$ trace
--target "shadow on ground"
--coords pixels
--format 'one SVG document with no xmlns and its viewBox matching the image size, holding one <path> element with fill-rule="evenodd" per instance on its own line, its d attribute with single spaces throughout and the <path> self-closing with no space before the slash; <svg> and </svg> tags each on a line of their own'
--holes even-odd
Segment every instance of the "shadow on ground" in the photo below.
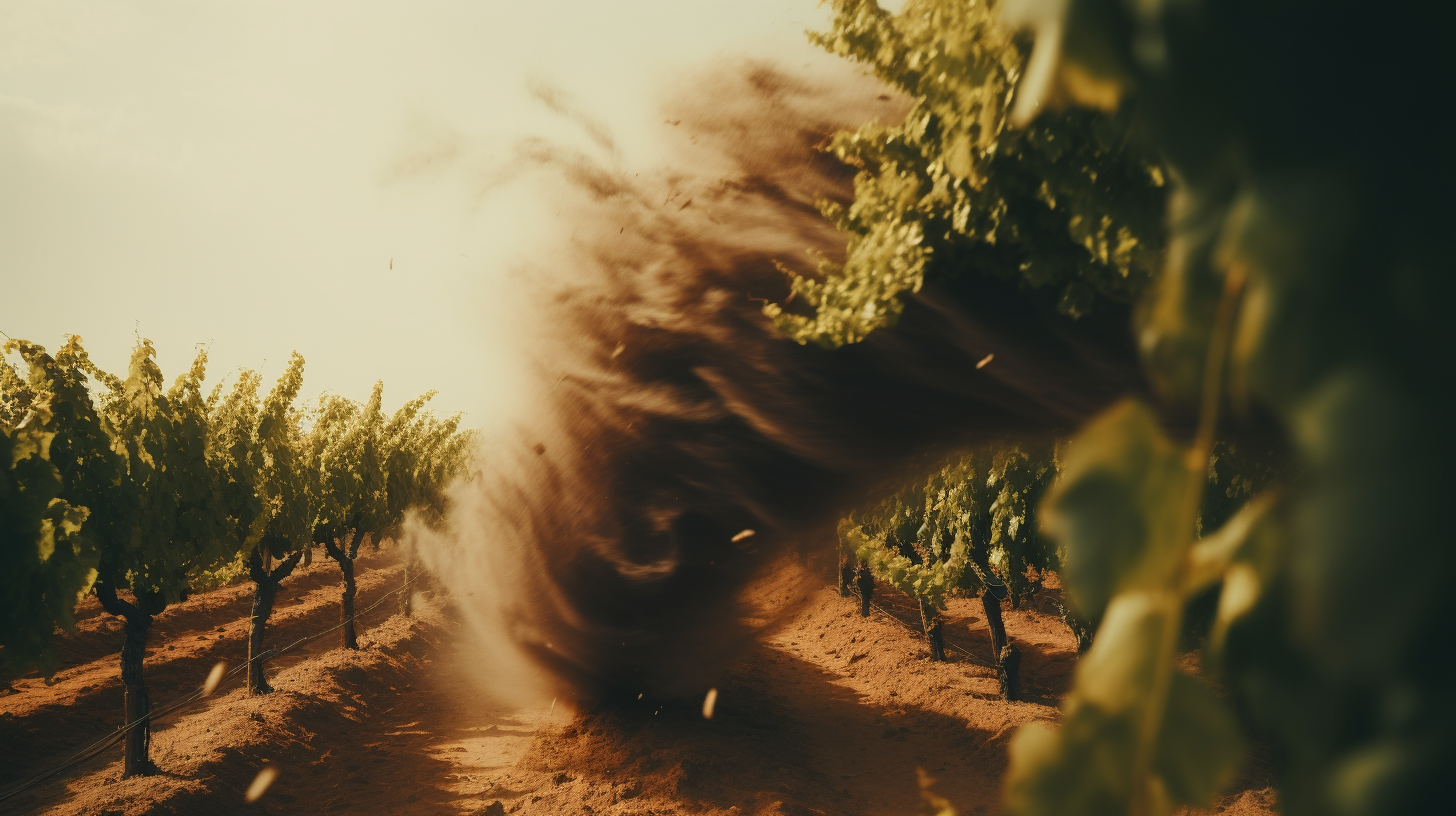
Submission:
<svg viewBox="0 0 1456 816">
<path fill-rule="evenodd" d="M 934 790 L 963 806 L 966 813 L 980 813 L 995 796 L 1005 746 L 989 732 L 967 727 L 963 721 L 915 706 L 872 706 L 821 667 L 762 645 L 724 679 L 712 721 L 703 718 L 699 701 L 621 700 L 583 712 L 566 730 L 540 736 L 521 766 L 545 772 L 564 767 L 534 801 L 524 800 L 520 813 L 623 812 L 626 803 L 661 812 L 699 813 L 736 808 L 749 813 L 918 814 L 919 808 L 918 767 L 937 778 Z"/>
</svg>

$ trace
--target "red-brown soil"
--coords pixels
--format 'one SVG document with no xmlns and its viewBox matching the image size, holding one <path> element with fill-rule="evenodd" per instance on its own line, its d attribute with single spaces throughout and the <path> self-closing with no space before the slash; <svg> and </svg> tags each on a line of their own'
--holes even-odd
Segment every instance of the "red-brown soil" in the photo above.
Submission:
<svg viewBox="0 0 1456 816">
<path fill-rule="evenodd" d="M 275 694 L 254 698 L 234 686 L 185 710 L 154 728 L 153 755 L 162 775 L 121 780 L 119 747 L 62 779 L 51 780 L 0 806 L 0 812 L 71 814 L 331 813 L 466 814 L 924 814 L 918 770 L 963 814 L 997 814 L 1007 741 L 1017 724 L 1056 718 L 1055 702 L 1068 688 L 1076 660 L 1072 638 L 1058 618 L 1032 609 L 1005 612 L 1007 629 L 1022 650 L 1025 702 L 1001 702 L 990 662 L 990 640 L 976 600 L 954 599 L 946 625 L 951 663 L 931 663 L 908 599 L 877 597 L 881 610 L 861 619 L 857 600 L 826 589 L 813 593 L 774 634 L 747 652 L 722 679 L 714 719 L 704 720 L 699 701 L 625 701 L 582 711 L 510 709 L 492 701 L 468 670 L 470 652 L 441 599 L 421 598 L 413 618 L 401 618 L 392 599 L 362 621 L 360 652 L 341 651 L 332 635 L 269 665 Z M 54 687 L 24 678 L 0 701 L 0 786 L 25 778 L 115 728 L 121 709 L 117 661 L 121 632 L 103 615 L 91 615 L 63 650 L 67 667 Z M 216 661 L 243 658 L 250 584 L 198 596 L 159 617 L 147 666 L 154 703 L 162 704 L 193 691 Z M 269 630 L 269 643 L 277 646 L 337 622 L 338 568 L 325 561 L 289 579 Z M 1275 812 L 1266 772 L 1254 763 L 1217 811 L 1250 816 Z M 400 571 L 387 551 L 360 559 L 361 610 L 399 583 Z M 246 805 L 242 794 L 265 764 L 280 773 L 260 802 Z"/>
</svg>

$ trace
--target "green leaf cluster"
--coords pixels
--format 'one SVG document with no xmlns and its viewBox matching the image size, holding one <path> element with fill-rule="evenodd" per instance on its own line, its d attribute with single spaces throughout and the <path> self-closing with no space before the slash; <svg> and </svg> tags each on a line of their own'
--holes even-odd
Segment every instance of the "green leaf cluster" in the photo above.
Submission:
<svg viewBox="0 0 1456 816">
<path fill-rule="evenodd" d="M 304 358 L 294 351 L 288 366 L 263 401 L 254 432 L 261 467 L 260 494 L 267 507 L 267 524 L 262 527 L 259 542 L 273 558 L 280 558 L 309 539 L 313 512 L 307 488 L 307 461 L 302 449 L 304 438 L 300 425 L 302 413 L 294 404 L 302 387 Z"/>
<path fill-rule="evenodd" d="M 408 513 L 418 512 L 428 524 L 441 522 L 448 507 L 447 486 L 457 477 L 467 473 L 476 439 L 474 432 L 461 430 L 459 414 L 441 420 L 424 408 L 435 393 L 430 391 L 406 403 L 387 419 L 381 410 L 382 383 L 376 384 L 368 401 L 361 405 L 335 396 L 324 395 L 311 413 L 312 426 L 302 444 L 312 464 L 306 489 L 316 509 L 313 521 L 314 534 L 339 539 L 351 532 L 387 537 L 398 535 Z"/>
<path fill-rule="evenodd" d="M 1132 549 L 1133 554 L 1094 555 L 1087 549 L 1067 551 L 1055 514 L 1047 522 L 1041 515 L 1043 500 L 1064 471 L 1066 443 L 1031 444 L 1002 442 L 962 454 L 925 477 L 910 480 L 889 496 L 840 520 L 840 549 L 867 563 L 875 577 L 917 598 L 927 597 L 918 587 L 932 589 L 938 604 L 948 579 L 950 588 L 975 589 L 981 584 L 975 565 L 990 572 L 1005 585 L 1014 606 L 1037 590 L 1043 572 L 1060 572 L 1075 602 L 1062 611 L 1073 630 L 1097 622 L 1109 596 L 1109 576 L 1121 574 L 1122 562 L 1141 553 L 1141 533 L 1127 534 L 1143 523 L 1120 492 L 1121 484 L 1108 473 L 1085 481 L 1059 503 L 1063 510 L 1082 508 L 1096 518 L 1084 523 L 1117 543 L 1106 550 Z M 1200 525 L 1221 526 L 1282 475 L 1277 455 L 1253 445 L 1219 442 L 1210 457 L 1199 515 Z M 1171 445 L 1154 426 L 1143 426 L 1142 445 L 1153 448 Z M 948 573 L 944 565 L 957 541 L 970 561 L 957 561 Z M 1154 478 L 1144 489 L 1173 487 Z M 1082 592 L 1092 596 L 1086 603 L 1075 603 Z M 1145 408 L 1125 407 L 1123 411 L 1147 413 Z M 1171 478 L 1184 479 L 1181 470 Z"/>
<path fill-rule="evenodd" d="M 1057 567 L 1057 553 L 1033 522 L 1037 499 L 1055 479 L 1057 464 L 1054 445 L 1042 448 L 1006 443 L 959 456 L 921 479 L 912 480 L 881 501 L 846 517 L 840 524 L 841 548 L 866 564 L 876 578 L 943 611 L 946 593 L 957 588 L 973 588 L 981 584 L 974 563 L 991 570 L 1008 588 L 1017 601 L 1035 588 L 1028 576 Z"/>
<path fill-rule="evenodd" d="M 299 454 L 301 412 L 294 406 L 303 381 L 304 358 L 294 351 L 287 367 L 266 397 L 260 397 L 261 377 L 255 371 L 241 370 L 224 396 L 225 380 L 216 384 L 207 401 L 209 427 L 207 449 L 218 478 L 217 493 L 228 527 L 239 540 L 232 555 L 219 567 L 194 571 L 189 580 L 193 590 L 207 589 L 233 582 L 248 573 L 248 562 L 254 551 L 269 559 L 279 559 L 308 546 L 313 512 L 307 492 L 303 458 Z"/>
<path fill-rule="evenodd" d="M 157 597 L 165 604 L 175 603 L 188 593 L 190 573 L 226 559 L 236 547 L 236 531 L 228 526 L 228 510 L 221 488 L 227 474 L 214 469 L 208 458 L 208 412 L 202 388 L 206 370 L 206 352 L 200 350 L 190 368 L 167 389 L 151 342 L 143 339 L 134 350 L 125 380 L 92 369 L 107 389 L 100 396 L 99 421 L 120 460 L 115 485 L 99 499 L 107 505 L 114 524 L 102 536 L 100 579 L 114 588 L 129 590 L 138 597 Z"/>
<path fill-rule="evenodd" d="M 1258 490 L 1257 471 L 1219 457 L 1212 465 L 1230 501 L 1203 518 L 1204 539 L 1184 549 L 1166 546 L 1165 528 L 1191 535 L 1196 520 L 1176 518 L 1174 493 L 1153 482 L 1177 472 L 1178 447 L 1158 443 L 1154 428 L 1125 406 L 1087 430 L 1068 455 L 1068 473 L 1043 514 L 1068 552 L 1068 585 L 1079 603 L 1107 610 L 1094 652 L 1135 618 L 1124 606 L 1174 618 L 1199 586 L 1217 586 L 1218 604 L 1204 654 L 1204 665 L 1219 672 L 1250 727 L 1274 742 L 1282 813 L 1363 815 L 1437 812 L 1450 800 L 1445 780 L 1456 759 L 1456 662 L 1443 647 L 1449 579 L 1456 561 L 1445 511 L 1453 449 L 1442 389 L 1456 357 L 1446 309 L 1453 291 L 1448 259 L 1450 151 L 1419 78 L 1449 74 L 1452 57 L 1439 41 L 1445 28 L 1415 12 L 1344 4 L 1074 1 L 1022 15 L 1041 22 L 1038 34 L 1073 72 L 1135 104 L 1141 125 L 1164 153 L 1177 184 L 1168 261 L 1136 331 L 1149 370 L 1167 395 L 1202 398 L 1206 417 L 1221 403 L 1256 407 L 1281 427 L 1295 476 L 1285 493 L 1264 493 L 1209 533 L 1237 502 Z M 1228 764 L 1185 745 L 1121 754 L 1116 730 L 1087 731 L 1074 713 L 1101 682 L 1088 660 L 1060 732 L 1018 736 L 1010 790 L 1012 813 L 1106 813 L 1131 803 L 1150 814 L 1181 798 L 1161 772 L 1142 774 L 1147 762 L 1171 756 L 1212 783 Z M 1090 778 L 1079 766 L 1093 745 L 1115 754 L 1110 773 L 1072 798 L 1061 794 Z M 1177 682 L 1165 696 L 1155 684 L 1144 716 L 1178 721 Z M 1152 633 L 1123 637 L 1128 653 L 1148 654 Z M 1153 672 L 1175 672 L 1162 633 Z M 1194 719 L 1213 718 L 1220 706 L 1205 700 Z M 1081 99 L 1078 83 L 1062 81 L 1056 92 Z M 1146 788 L 1118 788 L 1136 777 Z M 1212 362 L 1227 353 L 1227 373 Z"/>
<path fill-rule="evenodd" d="M 1231 710 L 1196 679 L 1176 668 L 1176 642 L 1185 603 L 1243 563 L 1237 561 L 1269 507 L 1265 502 L 1250 504 L 1217 532 L 1194 544 L 1194 515 L 1203 498 L 1208 460 L 1198 449 L 1179 446 L 1165 436 L 1150 409 L 1132 400 L 1114 407 L 1082 431 L 1066 448 L 1062 477 L 1047 495 L 1039 523 L 1063 545 L 1063 580 L 1072 600 L 1086 618 L 1101 621 L 1093 646 L 1077 669 L 1075 689 L 1063 702 L 1064 719 L 1059 728 L 1040 726 L 1021 730 L 1013 742 L 1008 788 L 1008 809 L 1017 814 L 1165 814 L 1182 805 L 1206 806 L 1231 779 L 1242 753 L 1240 728 Z"/>
<path fill-rule="evenodd" d="M 989 537 L 986 543 L 986 563 L 1007 587 L 1014 606 L 1019 604 L 1019 599 L 1033 590 L 1028 576 L 1059 569 L 1061 557 L 1053 541 L 1045 536 L 1036 521 L 1036 511 L 1042 497 L 1055 481 L 1061 468 L 1056 445 L 1002 444 L 983 454 L 989 461 L 986 468 L 986 485 L 989 495 Z"/>
<path fill-rule="evenodd" d="M 1062 722 L 1055 728 L 1040 723 L 1021 728 L 1013 739 L 1006 803 L 1009 811 L 1018 814 L 1103 814 L 1115 816 L 1132 812 L 1168 814 L 1179 804 L 1207 805 L 1232 778 L 1242 751 L 1239 727 L 1227 708 L 1203 683 L 1179 671 L 1173 674 L 1158 711 L 1151 704 L 1159 659 L 1153 647 L 1168 624 L 1165 605 L 1157 596 L 1143 592 L 1121 593 L 1108 608 L 1096 640 L 1078 667 L 1076 691 L 1064 701 Z M 1150 770 L 1140 790 L 1135 790 L 1142 730 L 1153 717 L 1157 718 Z"/>
<path fill-rule="evenodd" d="M 0 359 L 0 391 L 9 407 L 24 398 L 25 412 L 16 423 L 0 422 L 0 562 L 6 566 L 0 573 L 0 665 L 11 667 L 36 665 L 48 675 L 57 667 L 49 639 L 57 627 L 69 630 L 74 626 L 74 607 L 89 590 L 96 577 L 94 543 L 82 530 L 88 511 L 61 498 L 62 484 L 59 471 L 50 460 L 50 446 L 57 433 L 48 397 L 32 398 L 11 367 Z"/>
<path fill-rule="evenodd" d="M 868 567 L 878 579 L 938 610 L 945 610 L 947 593 L 958 584 L 968 565 L 966 542 L 961 538 L 953 542 L 943 556 L 926 560 L 912 558 L 887 545 L 883 535 L 872 538 L 867 536 L 859 528 L 851 528 L 844 533 L 843 545 Z"/>
<path fill-rule="evenodd" d="M 315 510 L 314 527 L 330 538 L 342 538 L 352 530 L 361 536 L 366 532 L 378 532 L 383 528 L 388 509 L 385 474 L 383 469 L 382 438 L 385 421 L 382 410 L 383 383 L 377 381 L 365 403 L 360 404 L 335 396 L 322 398 L 316 411 L 310 447 L 315 453 L 317 479 L 313 481 Z"/>
<path fill-rule="evenodd" d="M 139 340 L 124 378 L 99 369 L 73 335 L 54 356 L 26 341 L 8 341 L 0 358 L 0 494 L 4 603 L 0 610 L 0 658 L 16 670 L 33 664 L 49 672 L 56 665 L 49 645 L 55 628 L 70 626 L 75 605 L 96 582 L 131 592 L 151 615 L 189 593 L 245 574 L 252 553 L 278 559 L 311 546 L 315 530 L 393 532 L 411 510 L 437 521 L 446 512 L 446 486 L 468 466 L 474 435 L 460 430 L 458 416 L 440 421 L 422 409 L 430 394 L 409 402 L 387 423 L 381 410 L 382 384 L 363 405 L 328 395 L 310 412 L 297 406 L 305 360 L 296 352 L 274 387 L 262 396 L 260 375 L 247 369 L 203 394 L 207 355 L 200 351 L 188 371 L 167 387 L 150 341 Z M 25 376 L 6 358 L 13 354 L 25 365 Z"/>
<path fill-rule="evenodd" d="M 823 212 L 849 237 L 844 263 L 824 261 L 813 276 L 787 270 L 798 305 L 769 304 L 764 311 L 793 339 L 831 347 L 859 341 L 877 327 L 894 324 L 902 310 L 901 294 L 918 291 L 926 280 L 951 281 L 968 272 L 1012 281 L 1052 301 L 1066 314 L 1078 316 L 1105 302 L 1127 304 L 1145 287 L 1163 258 L 1166 193 L 1160 159 L 1135 141 L 1128 114 L 1073 109 L 1041 118 L 1026 129 L 1007 128 L 1013 93 L 1027 60 L 1027 42 L 1001 28 L 993 1 L 909 0 L 898 14 L 888 13 L 872 0 L 835 0 L 832 30 L 810 38 L 825 49 L 864 64 L 911 99 L 911 108 L 900 124 L 873 124 L 835 136 L 826 149 L 858 170 L 852 204 L 824 203 Z"/>
<path fill-rule="evenodd" d="M 1202 401 L 1200 433 L 1190 446 L 1167 439 L 1145 406 L 1120 404 L 1055 456 L 1063 475 L 1040 512 L 1011 496 L 993 533 L 993 501 L 961 501 L 965 521 L 927 526 L 926 489 L 859 517 L 849 526 L 900 584 L 935 553 L 935 537 L 969 529 L 973 564 L 979 540 L 1011 540 L 1028 523 L 1055 539 L 1065 587 L 1082 614 L 1103 622 L 1058 729 L 1037 727 L 1016 738 L 1008 796 L 1012 813 L 1165 813 L 1182 803 L 1208 803 L 1237 760 L 1240 727 L 1230 706 L 1178 669 L 1179 633 L 1202 596 L 1217 600 L 1203 640 L 1203 668 L 1220 675 L 1245 723 L 1274 742 L 1283 811 L 1292 814 L 1429 812 L 1445 800 L 1444 772 L 1456 762 L 1456 661 L 1443 649 L 1445 585 L 1456 559 L 1442 509 L 1453 485 L 1444 393 L 1456 347 L 1446 313 L 1456 279 L 1446 273 L 1453 160 L 1420 79 L 1451 72 L 1445 29 L 1415 12 L 1301 2 L 1264 4 L 1006 0 L 1011 17 L 1037 25 L 1035 47 L 998 27 L 991 3 L 911 2 L 896 16 L 869 2 L 841 1 L 823 46 L 869 66 L 910 98 L 906 120 L 837 136 L 830 149 L 860 169 L 853 204 L 825 210 L 850 236 L 845 261 L 794 279 L 793 299 L 766 310 L 791 337 L 828 346 L 854 342 L 899 317 L 899 298 L 930 281 L 948 285 L 967 272 L 1020 282 L 1032 297 L 1053 297 L 1069 315 L 1142 296 L 1135 331 L 1148 372 L 1164 397 Z M 1259 445 L 1214 442 L 1216 413 L 1227 407 L 1273 420 L 1284 436 Z M 1041 110 L 1022 131 L 1006 122 Z M 1265 488 L 1291 473 L 1287 491 Z M 1096 110 L 1060 107 L 1068 99 Z"/>
<path fill-rule="evenodd" d="M 390 536 L 397 535 L 408 513 L 414 511 L 428 524 L 437 525 L 443 522 L 448 506 L 447 486 L 458 476 L 464 475 L 470 462 L 470 453 L 475 443 L 475 433 L 459 429 L 461 417 L 457 414 L 442 420 L 420 410 L 433 391 L 398 410 L 384 429 L 384 457 L 387 485 L 387 505 L 384 532 Z"/>
</svg>

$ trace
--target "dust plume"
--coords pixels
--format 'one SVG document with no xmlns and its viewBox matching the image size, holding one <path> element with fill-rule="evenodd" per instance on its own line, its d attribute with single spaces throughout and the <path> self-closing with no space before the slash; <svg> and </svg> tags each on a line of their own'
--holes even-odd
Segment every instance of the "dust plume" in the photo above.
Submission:
<svg viewBox="0 0 1456 816">
<path fill-rule="evenodd" d="M 910 298 L 899 326 L 833 352 L 786 341 L 760 312 L 763 302 L 789 296 L 775 260 L 802 271 L 843 253 L 844 237 L 819 215 L 818 200 L 851 198 L 853 171 L 815 148 L 834 130 L 903 114 L 902 103 L 858 73 L 795 74 L 761 63 L 747 63 L 688 83 L 665 110 L 672 144 L 658 173 L 634 175 L 579 153 L 531 142 L 524 153 L 563 180 L 559 209 L 572 234 L 503 294 L 493 319 L 510 320 L 528 351 L 529 392 L 516 394 L 508 421 L 485 439 L 476 474 L 455 488 L 453 510 L 442 532 L 413 528 L 423 557 L 478 635 L 499 691 L 539 686 L 577 697 L 705 693 L 738 648 L 756 633 L 743 589 L 795 543 L 821 541 L 847 504 L 925 452 L 1005 434 L 1064 432 L 1118 396 L 1141 386 L 1124 313 L 1071 321 L 1017 294 L 1013 285 L 979 281 L 953 300 L 929 287 Z M 591 124 L 552 95 L 564 115 Z"/>
</svg>

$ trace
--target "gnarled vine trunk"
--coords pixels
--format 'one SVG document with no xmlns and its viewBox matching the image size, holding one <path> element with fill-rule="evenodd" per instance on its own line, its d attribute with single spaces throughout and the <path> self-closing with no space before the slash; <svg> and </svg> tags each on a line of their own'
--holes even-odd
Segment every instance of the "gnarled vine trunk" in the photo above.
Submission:
<svg viewBox="0 0 1456 816">
<path fill-rule="evenodd" d="M 124 703 L 126 732 L 124 738 L 124 777 L 156 773 L 156 768 L 149 758 L 150 736 L 150 701 L 143 670 L 146 645 L 153 619 L 166 608 L 165 598 L 157 593 L 142 593 L 134 604 L 117 597 L 115 585 L 110 581 L 98 581 L 94 588 L 103 609 L 110 614 L 123 618 L 124 643 L 121 653 L 121 677 L 124 687 Z"/>
<path fill-rule="evenodd" d="M 1061 618 L 1072 633 L 1076 642 L 1078 655 L 1085 654 L 1091 647 L 1095 630 L 1094 626 L 1064 603 L 1061 607 Z"/>
<path fill-rule="evenodd" d="M 265 578 L 260 582 L 255 579 L 255 591 L 250 622 L 248 649 L 248 659 L 247 686 L 250 694 L 265 694 L 273 691 L 264 678 L 262 651 L 263 638 L 266 621 L 271 614 L 276 594 L 276 588 Z"/>
<path fill-rule="evenodd" d="M 1003 699 L 1007 701 L 1016 701 L 1020 699 L 1019 675 L 1019 666 L 1021 658 L 1020 652 L 1014 644 L 1009 643 L 998 653 L 998 678 Z"/>
<path fill-rule="evenodd" d="M 354 574 L 354 562 L 352 557 L 339 561 L 343 575 L 343 585 L 341 615 L 342 628 L 340 641 L 342 648 L 357 650 L 358 646 L 354 622 L 355 609 L 354 602 L 357 592 Z"/>
<path fill-rule="evenodd" d="M 848 597 L 852 595 L 855 576 L 855 558 L 848 554 L 840 554 L 838 588 L 841 597 Z"/>
<path fill-rule="evenodd" d="M 405 617 L 410 617 L 412 613 L 412 597 L 414 593 L 413 583 L 418 574 L 418 562 L 412 550 L 409 555 L 404 559 L 403 568 L 404 585 L 400 593 L 399 604 L 400 613 Z"/>
<path fill-rule="evenodd" d="M 264 672 L 264 662 L 263 637 L 266 623 L 272 612 L 277 593 L 283 580 L 288 577 L 304 555 L 300 551 L 291 555 L 270 572 L 266 569 L 263 558 L 258 549 L 254 549 L 249 561 L 250 575 L 255 584 L 255 594 L 250 623 L 247 682 L 248 691 L 253 694 L 266 694 L 273 690 L 266 680 Z"/>
<path fill-rule="evenodd" d="M 355 611 L 354 603 L 357 592 L 354 573 L 355 561 L 363 536 L 356 532 L 351 533 L 342 544 L 330 538 L 323 542 L 328 555 L 339 564 L 343 577 L 343 589 L 341 599 L 341 617 L 340 644 L 343 649 L 358 650 L 358 645 L 354 622 Z"/>
<path fill-rule="evenodd" d="M 871 602 L 874 586 L 874 579 L 867 565 L 861 562 L 858 568 L 857 584 L 860 593 L 862 617 L 869 617 Z"/>
<path fill-rule="evenodd" d="M 930 647 L 930 660 L 938 662 L 946 662 L 943 632 L 943 622 L 938 610 L 925 599 L 919 599 L 919 610 L 921 615 L 923 627 Z"/>
<path fill-rule="evenodd" d="M 997 666 L 998 678 L 1002 695 L 1005 700 L 1012 701 L 1019 699 L 1019 672 L 1020 652 L 1010 641 L 1005 630 L 1000 601 L 989 588 L 983 592 L 981 597 L 992 639 L 993 655 Z"/>
<path fill-rule="evenodd" d="M 150 736 L 150 702 L 143 669 L 145 650 L 152 620 L 150 615 L 126 615 L 124 629 L 124 643 L 121 655 L 121 674 L 124 690 L 125 722 L 129 729 L 124 737 L 124 776 L 147 775 L 156 771 L 149 758 Z"/>
<path fill-rule="evenodd" d="M 992 649 L 993 659 L 1000 665 L 1000 656 L 1008 641 L 1002 616 L 1002 612 L 999 599 L 988 589 L 982 593 L 981 598 L 992 640 Z"/>
</svg>

